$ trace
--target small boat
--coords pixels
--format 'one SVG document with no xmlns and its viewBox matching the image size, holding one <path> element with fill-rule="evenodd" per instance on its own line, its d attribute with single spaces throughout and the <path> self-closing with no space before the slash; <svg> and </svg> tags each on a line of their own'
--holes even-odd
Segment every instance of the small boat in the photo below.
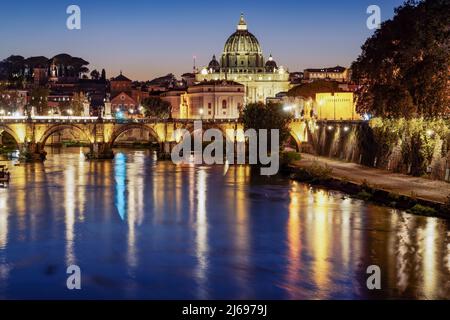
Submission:
<svg viewBox="0 0 450 320">
<path fill-rule="evenodd" d="M 2 184 L 4 186 L 8 185 L 10 180 L 10 174 L 6 165 L 0 165 L 0 184 Z"/>
</svg>

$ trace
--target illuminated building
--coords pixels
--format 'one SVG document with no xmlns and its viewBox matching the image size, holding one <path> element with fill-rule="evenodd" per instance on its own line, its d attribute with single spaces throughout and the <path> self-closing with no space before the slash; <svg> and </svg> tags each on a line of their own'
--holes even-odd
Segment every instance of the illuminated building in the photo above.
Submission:
<svg viewBox="0 0 450 320">
<path fill-rule="evenodd" d="M 353 94 L 352 92 L 340 92 L 336 93 L 316 93 L 316 101 L 315 113 L 316 117 L 320 119 L 335 120 L 359 120 L 360 116 L 356 112 Z"/>
<path fill-rule="evenodd" d="M 310 119 L 312 118 L 322 120 L 360 120 L 361 116 L 356 111 L 356 105 L 354 101 L 354 94 L 351 92 L 338 92 L 334 93 L 329 92 L 325 93 L 316 93 L 315 99 L 310 98 L 287 96 L 287 95 L 280 97 L 267 100 L 271 102 L 283 104 L 285 111 L 293 113 L 295 119 Z"/>
<path fill-rule="evenodd" d="M 287 70 L 280 65 L 279 67 L 271 55 L 267 61 L 265 61 L 260 44 L 255 36 L 248 31 L 247 23 L 246 23 L 242 14 L 237 29 L 228 39 L 225 44 L 223 52 L 219 62 L 214 55 L 209 65 L 196 74 L 196 82 L 206 81 L 229 80 L 241 83 L 245 89 L 245 103 L 261 102 L 265 102 L 266 98 L 275 96 L 278 92 L 285 92 L 290 89 L 289 74 Z"/>
<path fill-rule="evenodd" d="M 245 88 L 244 85 L 232 81 L 218 80 L 216 81 L 206 81 L 190 87 L 185 95 L 187 118 L 194 119 L 238 119 L 240 110 L 244 107 Z"/>
<path fill-rule="evenodd" d="M 324 68 L 312 69 L 312 68 L 304 70 L 304 80 L 308 81 L 323 80 L 331 80 L 341 82 L 347 82 L 350 78 L 349 69 L 339 66 L 335 66 L 337 67 Z"/>
<path fill-rule="evenodd" d="M 120 111 L 123 116 L 132 117 L 139 116 L 140 110 L 140 104 L 142 100 L 148 97 L 148 92 L 142 91 L 141 88 L 134 88 L 131 80 L 124 76 L 121 71 L 120 75 L 110 80 L 111 94 L 111 102 L 112 112 L 119 113 Z"/>
</svg>

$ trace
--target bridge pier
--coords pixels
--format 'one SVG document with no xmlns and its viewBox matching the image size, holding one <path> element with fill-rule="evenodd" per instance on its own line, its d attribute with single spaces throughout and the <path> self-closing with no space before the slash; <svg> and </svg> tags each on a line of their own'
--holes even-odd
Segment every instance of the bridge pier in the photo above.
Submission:
<svg viewBox="0 0 450 320">
<path fill-rule="evenodd" d="M 170 160 L 171 158 L 171 154 L 172 150 L 175 146 L 177 144 L 175 141 L 172 141 L 168 142 L 161 142 L 160 145 L 160 149 L 158 152 L 158 159 L 163 160 Z"/>
<path fill-rule="evenodd" d="M 90 151 L 86 154 L 86 158 L 89 160 L 104 160 L 113 159 L 114 157 L 114 153 L 112 149 L 111 144 L 103 142 L 95 142 L 90 145 Z"/>
<path fill-rule="evenodd" d="M 42 147 L 40 143 L 30 142 L 26 142 L 24 143 L 19 145 L 20 154 L 19 157 L 19 161 L 22 162 L 41 162 L 45 160 L 46 158 L 47 153 Z"/>
</svg>

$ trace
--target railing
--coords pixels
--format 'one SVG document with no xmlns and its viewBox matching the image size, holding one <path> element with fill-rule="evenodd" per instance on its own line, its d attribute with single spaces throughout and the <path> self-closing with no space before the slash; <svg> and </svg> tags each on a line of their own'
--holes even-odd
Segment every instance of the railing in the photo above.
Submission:
<svg viewBox="0 0 450 320">
<path fill-rule="evenodd" d="M 189 124 L 195 121 L 201 121 L 207 124 L 218 124 L 237 123 L 240 121 L 234 118 L 230 119 L 169 119 L 148 118 L 144 118 L 122 119 L 110 117 L 101 118 L 97 117 L 67 116 L 35 116 L 31 117 L 21 116 L 0 116 L 0 123 L 78 123 L 82 124 L 97 123 L 130 124 L 136 123 L 137 124 L 174 123 Z M 361 120 L 336 120 L 316 119 L 317 123 L 352 123 L 356 124 L 365 121 Z M 293 119 L 292 122 L 302 122 L 306 119 Z"/>
<path fill-rule="evenodd" d="M 168 122 L 181 123 L 192 123 L 195 121 L 201 121 L 204 123 L 237 123 L 238 119 L 232 118 L 234 119 L 168 119 L 146 118 L 121 119 L 109 117 L 102 118 L 96 117 L 68 116 L 35 116 L 31 117 L 21 116 L 0 116 L 0 123 L 87 123 L 102 123 L 125 124 L 131 124 L 135 123 L 140 124 L 168 123 Z"/>
</svg>

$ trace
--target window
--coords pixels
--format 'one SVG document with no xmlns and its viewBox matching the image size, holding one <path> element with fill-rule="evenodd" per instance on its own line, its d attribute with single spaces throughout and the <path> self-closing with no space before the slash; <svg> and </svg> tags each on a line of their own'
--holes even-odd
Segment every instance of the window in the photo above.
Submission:
<svg viewBox="0 0 450 320">
<path fill-rule="evenodd" d="M 222 102 L 222 108 L 225 109 L 227 108 L 227 102 L 228 101 L 224 100 Z"/>
<path fill-rule="evenodd" d="M 208 103 L 208 109 L 211 109 L 212 106 L 211 103 Z"/>
</svg>

